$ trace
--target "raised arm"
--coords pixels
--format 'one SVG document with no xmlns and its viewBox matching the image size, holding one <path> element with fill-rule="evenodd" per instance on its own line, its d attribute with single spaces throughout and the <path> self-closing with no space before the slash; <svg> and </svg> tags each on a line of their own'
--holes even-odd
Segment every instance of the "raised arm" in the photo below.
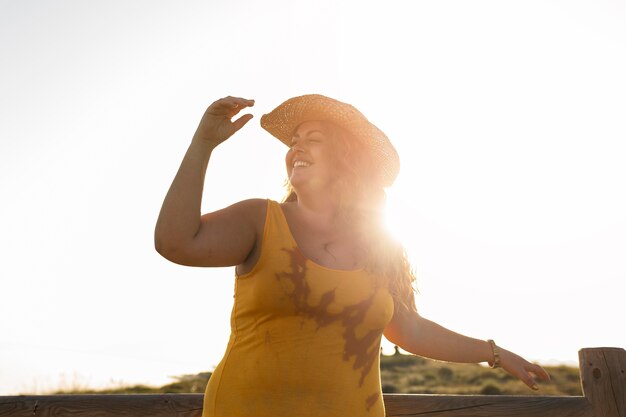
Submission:
<svg viewBox="0 0 626 417">
<path fill-rule="evenodd" d="M 494 353 L 490 344 L 486 341 L 469 337 L 456 333 L 420 316 L 418 313 L 402 309 L 398 309 L 384 332 L 385 337 L 391 342 L 409 352 L 425 357 L 442 361 L 468 363 L 494 362 Z M 545 370 L 538 365 L 529 362 L 514 353 L 502 348 L 498 347 L 501 365 L 504 370 L 523 381 L 526 385 L 534 390 L 538 389 L 535 376 L 545 381 L 549 380 L 549 376 Z"/>
<path fill-rule="evenodd" d="M 201 216 L 200 211 L 206 171 L 211 154 L 216 147 L 240 129 L 252 118 L 252 114 L 246 114 L 233 121 L 232 119 L 240 110 L 253 105 L 255 101 L 232 97 L 226 97 L 211 104 L 205 112 L 164 201 L 155 227 L 155 248 L 161 255 L 175 263 L 194 266 L 225 266 L 241 264 L 251 254 L 256 242 L 258 221 L 261 215 L 263 203 L 259 200 L 250 200 L 241 202 L 221 210 Z"/>
</svg>

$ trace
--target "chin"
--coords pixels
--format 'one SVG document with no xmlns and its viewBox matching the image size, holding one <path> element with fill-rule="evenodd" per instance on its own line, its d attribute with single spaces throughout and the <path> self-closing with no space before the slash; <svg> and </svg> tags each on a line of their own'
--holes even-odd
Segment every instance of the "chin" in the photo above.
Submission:
<svg viewBox="0 0 626 417">
<path fill-rule="evenodd" d="M 297 174 L 294 178 L 294 176 L 289 177 L 288 179 L 289 183 L 294 190 L 298 188 L 300 186 L 304 184 L 304 180 L 300 178 L 297 177 Z"/>
</svg>

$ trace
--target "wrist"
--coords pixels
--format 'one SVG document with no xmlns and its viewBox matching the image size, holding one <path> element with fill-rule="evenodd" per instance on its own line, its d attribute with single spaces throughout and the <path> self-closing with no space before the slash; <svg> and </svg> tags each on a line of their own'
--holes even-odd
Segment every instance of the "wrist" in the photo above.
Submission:
<svg viewBox="0 0 626 417">
<path fill-rule="evenodd" d="M 207 139 L 202 138 L 194 135 L 191 142 L 190 147 L 194 148 L 195 149 L 211 153 L 217 146 L 218 145 Z"/>
<path fill-rule="evenodd" d="M 491 368 L 497 368 L 501 367 L 501 358 L 500 354 L 501 352 L 499 347 L 495 344 L 494 340 L 490 339 L 486 341 L 489 345 L 491 352 L 491 356 L 492 358 L 488 363 Z"/>
</svg>

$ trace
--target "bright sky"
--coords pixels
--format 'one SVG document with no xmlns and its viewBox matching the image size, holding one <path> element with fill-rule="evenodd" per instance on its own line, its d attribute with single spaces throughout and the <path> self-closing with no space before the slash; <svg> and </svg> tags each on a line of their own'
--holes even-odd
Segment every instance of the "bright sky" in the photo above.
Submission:
<svg viewBox="0 0 626 417">
<path fill-rule="evenodd" d="M 45 391 L 59 387 L 168 383 L 171 376 L 210 370 L 218 363 L 226 345 L 234 279 L 234 269 L 185 268 L 165 261 L 153 250 L 153 230 L 160 206 L 204 109 L 216 98 L 231 94 L 256 99 L 253 122 L 215 152 L 208 171 L 203 211 L 213 210 L 250 197 L 281 199 L 284 147 L 258 126 L 260 116 L 291 96 L 317 92 L 352 103 L 391 137 L 401 156 L 403 170 L 389 194 L 390 223 L 407 247 L 419 277 L 418 308 L 423 315 L 461 333 L 492 339 L 534 361 L 576 363 L 578 348 L 600 346 L 625 347 L 623 294 L 626 271 L 626 3 L 617 0 L 461 1 L 268 0 L 264 1 L 84 0 L 27 1 L 0 0 L 0 275 L 0 395 Z"/>
</svg>

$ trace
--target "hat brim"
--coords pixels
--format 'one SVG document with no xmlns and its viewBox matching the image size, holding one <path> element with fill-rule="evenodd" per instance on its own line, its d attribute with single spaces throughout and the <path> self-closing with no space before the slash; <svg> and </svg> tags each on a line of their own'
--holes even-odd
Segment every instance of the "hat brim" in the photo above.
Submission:
<svg viewBox="0 0 626 417">
<path fill-rule="evenodd" d="M 299 125 L 307 121 L 329 121 L 347 130 L 366 147 L 371 154 L 374 162 L 379 171 L 382 185 L 386 187 L 391 185 L 399 173 L 399 155 L 385 134 L 368 120 L 364 115 L 351 105 L 322 95 L 312 94 L 291 98 L 281 104 L 269 113 L 262 116 L 260 121 L 263 128 L 286 145 L 290 147 L 293 134 Z"/>
</svg>

